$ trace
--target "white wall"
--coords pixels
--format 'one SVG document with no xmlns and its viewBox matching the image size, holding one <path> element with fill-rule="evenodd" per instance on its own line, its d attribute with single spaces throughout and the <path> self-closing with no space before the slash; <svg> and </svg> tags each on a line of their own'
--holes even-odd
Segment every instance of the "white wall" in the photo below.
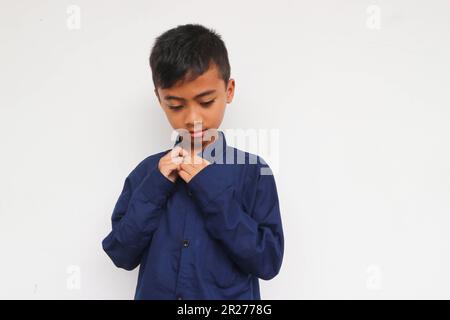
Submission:
<svg viewBox="0 0 450 320">
<path fill-rule="evenodd" d="M 426 1 L 331 1 L 218 1 L 213 5 L 211 1 L 0 1 L 0 162 L 0 298 L 112 299 L 133 297 L 137 273 L 116 269 L 100 247 L 110 228 L 110 216 L 127 174 L 145 157 L 171 146 L 171 129 L 153 93 L 148 57 L 155 36 L 179 24 L 197 22 L 216 29 L 225 38 L 237 91 L 221 128 L 279 129 L 279 169 L 276 175 L 286 241 L 282 271 L 273 281 L 260 281 L 263 299 L 360 298 L 450 298 L 450 216 L 450 111 L 450 2 L 446 0 Z M 80 9 L 80 29 L 72 29 L 77 23 L 71 4 Z"/>
</svg>

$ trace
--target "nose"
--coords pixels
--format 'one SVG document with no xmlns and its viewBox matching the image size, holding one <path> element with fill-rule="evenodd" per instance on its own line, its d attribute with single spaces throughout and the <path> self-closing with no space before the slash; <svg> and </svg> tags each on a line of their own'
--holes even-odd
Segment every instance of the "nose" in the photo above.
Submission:
<svg viewBox="0 0 450 320">
<path fill-rule="evenodd" d="M 188 130 L 193 130 L 197 131 L 198 130 L 202 130 L 203 123 L 203 119 L 201 115 L 197 111 L 195 107 L 193 108 L 188 108 L 190 109 L 188 113 L 187 114 L 185 121 L 185 127 L 190 129 Z"/>
</svg>

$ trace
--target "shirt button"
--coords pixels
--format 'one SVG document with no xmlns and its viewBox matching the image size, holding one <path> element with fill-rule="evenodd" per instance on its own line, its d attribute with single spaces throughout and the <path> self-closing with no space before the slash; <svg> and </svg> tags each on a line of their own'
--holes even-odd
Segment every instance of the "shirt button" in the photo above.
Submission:
<svg viewBox="0 0 450 320">
<path fill-rule="evenodd" d="M 191 197 L 192 196 L 192 192 L 189 190 L 187 190 L 188 197 L 189 195 Z"/>
<path fill-rule="evenodd" d="M 186 247 L 190 246 L 189 245 L 189 240 L 185 239 L 183 242 L 183 246 Z"/>
<path fill-rule="evenodd" d="M 177 297 L 178 300 L 182 300 L 182 297 L 180 296 Z"/>
</svg>

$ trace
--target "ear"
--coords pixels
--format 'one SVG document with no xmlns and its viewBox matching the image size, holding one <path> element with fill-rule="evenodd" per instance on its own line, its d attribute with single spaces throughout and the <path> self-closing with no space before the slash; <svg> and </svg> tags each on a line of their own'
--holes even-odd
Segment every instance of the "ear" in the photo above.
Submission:
<svg viewBox="0 0 450 320">
<path fill-rule="evenodd" d="M 235 80 L 230 78 L 227 87 L 227 94 L 226 101 L 227 103 L 231 103 L 233 99 L 234 95 L 235 85 Z"/>
</svg>

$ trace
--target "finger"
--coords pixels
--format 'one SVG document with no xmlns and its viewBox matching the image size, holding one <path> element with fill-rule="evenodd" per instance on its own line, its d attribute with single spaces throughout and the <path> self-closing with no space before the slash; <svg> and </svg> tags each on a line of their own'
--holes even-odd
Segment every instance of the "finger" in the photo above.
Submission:
<svg viewBox="0 0 450 320">
<path fill-rule="evenodd" d="M 178 157 L 174 158 L 170 158 L 162 159 L 161 162 L 160 166 L 163 167 L 172 166 L 173 164 L 178 165 L 182 162 L 183 158 L 181 157 Z"/>
<path fill-rule="evenodd" d="M 182 156 L 183 155 L 182 150 L 183 150 L 181 146 L 176 146 L 170 151 L 170 155 L 169 158 L 174 158 L 180 156 Z"/>
<path fill-rule="evenodd" d="M 176 159 L 180 157 L 182 157 L 181 154 L 181 148 L 177 148 L 179 149 L 172 149 L 172 150 L 164 160 L 168 160 L 170 162 L 177 161 Z"/>
<path fill-rule="evenodd" d="M 175 153 L 180 156 L 185 157 L 189 155 L 189 153 L 186 149 L 181 146 L 176 146 L 174 149 L 176 148 Z"/>
<path fill-rule="evenodd" d="M 197 155 L 194 155 L 193 162 L 191 162 L 195 165 L 203 165 L 209 163 L 207 160 Z"/>
<path fill-rule="evenodd" d="M 170 163 L 176 164 L 178 165 L 183 161 L 183 157 L 179 156 L 171 159 L 170 158 Z"/>
<path fill-rule="evenodd" d="M 183 170 L 179 170 L 181 171 L 178 171 L 179 176 L 184 180 L 186 181 L 189 180 L 189 179 L 191 175 L 187 172 Z"/>
<path fill-rule="evenodd" d="M 184 163 L 184 162 L 180 164 L 181 171 L 182 170 L 183 170 L 187 172 L 192 175 L 195 174 L 196 170 L 196 169 L 192 164 L 186 163 Z"/>
<path fill-rule="evenodd" d="M 186 157 L 189 156 L 189 152 L 185 149 L 183 148 L 182 147 L 180 152 L 182 157 Z"/>
<path fill-rule="evenodd" d="M 186 164 L 191 162 L 191 156 L 189 155 L 187 155 L 183 157 L 183 163 L 187 163 Z"/>
<path fill-rule="evenodd" d="M 172 151 L 174 155 L 174 157 L 177 156 L 185 157 L 189 155 L 189 152 L 187 150 L 180 146 L 176 146 L 176 147 L 172 149 Z"/>
<path fill-rule="evenodd" d="M 175 162 L 169 162 L 171 161 L 168 162 L 162 166 L 164 167 L 164 168 L 168 170 L 177 170 L 181 169 L 180 166 L 181 161 Z"/>
</svg>

